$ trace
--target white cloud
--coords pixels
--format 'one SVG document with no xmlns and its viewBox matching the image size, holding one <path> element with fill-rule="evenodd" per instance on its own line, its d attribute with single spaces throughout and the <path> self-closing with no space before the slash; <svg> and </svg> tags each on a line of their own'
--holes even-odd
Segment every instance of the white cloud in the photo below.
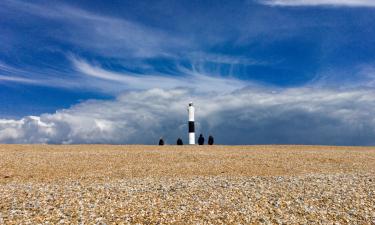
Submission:
<svg viewBox="0 0 375 225">
<path fill-rule="evenodd" d="M 4 63 L 0 61 L 0 83 L 19 83 L 29 85 L 37 86 L 54 87 L 70 89 L 78 89 L 76 88 L 87 89 L 91 88 L 93 89 L 98 87 L 93 87 L 95 84 L 95 82 L 87 82 L 80 77 L 76 76 L 75 77 L 71 76 L 70 79 L 65 78 L 67 77 L 59 76 L 62 73 L 58 72 L 54 72 L 52 76 L 51 74 L 52 72 L 47 72 L 45 73 L 42 71 L 37 72 L 32 70 L 28 70 L 19 69 Z"/>
<path fill-rule="evenodd" d="M 153 27 L 147 26 L 137 22 L 116 17 L 103 15 L 85 10 L 62 3 L 58 4 L 46 4 L 18 1 L 5 1 L 3 6 L 21 11 L 23 13 L 30 14 L 39 18 L 46 18 L 49 22 L 53 22 L 58 25 L 58 30 L 47 32 L 48 38 L 54 38 L 64 42 L 68 42 L 85 49 L 96 52 L 103 56 L 107 56 L 123 58 L 132 57 L 146 58 L 158 56 L 167 56 L 173 53 L 181 51 L 181 48 L 191 48 L 195 45 L 193 41 L 183 36 L 174 35 Z"/>
<path fill-rule="evenodd" d="M 38 73 L 31 71 L 26 71 L 18 69 L 0 62 L 0 82 L 9 82 L 20 83 L 29 85 L 55 87 L 70 89 L 76 89 L 96 91 L 116 95 L 124 91 L 133 90 L 143 90 L 155 88 L 169 89 L 182 87 L 195 89 L 199 92 L 213 92 L 211 91 L 230 92 L 251 85 L 250 82 L 244 81 L 231 77 L 226 77 L 218 75 L 207 74 L 194 66 L 192 70 L 178 65 L 175 72 L 180 75 L 157 74 L 153 75 L 116 72 L 107 70 L 96 64 L 91 64 L 84 60 L 73 56 L 69 56 L 73 66 L 72 74 L 68 76 L 61 76 L 57 77 L 58 73 L 53 76 L 49 76 L 49 74 Z M 3 76 L 1 73 L 8 74 Z"/>
<path fill-rule="evenodd" d="M 217 54 L 201 52 L 193 52 L 188 55 L 188 57 L 192 62 L 207 63 L 223 64 L 236 65 L 264 65 L 268 63 L 260 61 L 248 58 L 249 57 L 234 56 L 222 54 Z"/>
<path fill-rule="evenodd" d="M 1 81 L 12 82 L 22 83 L 31 84 L 41 84 L 38 81 L 34 80 L 21 77 L 8 76 L 0 75 L 0 83 Z"/>
<path fill-rule="evenodd" d="M 125 74 L 116 72 L 108 71 L 98 66 L 92 65 L 81 59 L 72 58 L 73 65 L 79 72 L 88 76 L 100 79 L 101 80 L 109 81 L 122 84 L 124 89 L 141 89 L 159 88 L 168 89 L 180 87 L 193 88 L 201 92 L 207 92 L 216 91 L 227 92 L 242 88 L 250 84 L 249 83 L 232 78 L 227 78 L 216 76 L 210 76 L 194 71 L 189 70 L 185 68 L 179 68 L 180 76 L 154 75 Z"/>
<path fill-rule="evenodd" d="M 45 114 L 35 117 L 30 116 L 17 120 L 0 120 L 0 142 L 7 143 L 138 143 L 154 144 L 160 136 L 164 136 L 168 142 L 173 144 L 178 137 L 183 137 L 186 143 L 186 104 L 191 100 L 195 102 L 197 109 L 197 133 L 214 134 L 218 143 L 235 144 L 260 144 L 273 143 L 359 145 L 375 145 L 375 91 L 370 89 L 337 90 L 305 87 L 280 90 L 272 90 L 268 88 L 249 88 L 225 94 L 203 93 L 198 93 L 188 89 L 179 88 L 170 90 L 156 89 L 123 93 L 114 100 L 99 101 L 95 100 L 87 101 L 68 109 L 60 110 L 53 114 Z"/>
<path fill-rule="evenodd" d="M 261 3 L 269 5 L 278 6 L 336 6 L 355 7 L 375 7 L 375 1 L 371 0 L 260 0 Z"/>
</svg>

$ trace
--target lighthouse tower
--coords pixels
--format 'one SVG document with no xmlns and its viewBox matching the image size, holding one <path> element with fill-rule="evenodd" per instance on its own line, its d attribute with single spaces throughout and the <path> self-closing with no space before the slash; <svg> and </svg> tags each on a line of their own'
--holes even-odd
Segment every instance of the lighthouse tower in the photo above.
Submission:
<svg viewBox="0 0 375 225">
<path fill-rule="evenodd" d="M 193 104 L 193 102 L 190 102 L 188 108 L 188 119 L 189 137 L 189 144 L 194 145 L 195 143 L 195 131 L 194 116 L 195 110 Z"/>
</svg>

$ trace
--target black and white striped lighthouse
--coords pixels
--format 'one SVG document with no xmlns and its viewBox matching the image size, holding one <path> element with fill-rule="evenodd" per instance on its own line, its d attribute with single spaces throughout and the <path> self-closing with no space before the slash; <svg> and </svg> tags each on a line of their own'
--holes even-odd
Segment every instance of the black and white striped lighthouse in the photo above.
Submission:
<svg viewBox="0 0 375 225">
<path fill-rule="evenodd" d="M 193 102 L 190 102 L 188 108 L 188 113 L 189 119 L 188 123 L 189 131 L 189 144 L 194 145 L 195 143 L 195 131 L 194 116 L 195 110 L 193 104 Z"/>
</svg>

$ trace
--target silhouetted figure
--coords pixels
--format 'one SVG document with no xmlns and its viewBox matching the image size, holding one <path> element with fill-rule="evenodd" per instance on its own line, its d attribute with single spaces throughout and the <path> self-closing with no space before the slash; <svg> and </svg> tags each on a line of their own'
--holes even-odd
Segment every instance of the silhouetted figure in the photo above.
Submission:
<svg viewBox="0 0 375 225">
<path fill-rule="evenodd" d="M 200 145 L 204 145 L 204 138 L 202 134 L 201 133 L 198 139 L 198 144 Z"/>
<path fill-rule="evenodd" d="M 213 136 L 210 135 L 208 139 L 208 145 L 213 145 L 214 144 L 214 140 Z"/>
<path fill-rule="evenodd" d="M 177 141 L 177 145 L 183 145 L 183 142 L 180 137 L 179 139 L 178 137 Z"/>
<path fill-rule="evenodd" d="M 162 145 L 164 145 L 164 141 L 163 138 L 160 138 L 159 143 L 160 147 Z"/>
</svg>

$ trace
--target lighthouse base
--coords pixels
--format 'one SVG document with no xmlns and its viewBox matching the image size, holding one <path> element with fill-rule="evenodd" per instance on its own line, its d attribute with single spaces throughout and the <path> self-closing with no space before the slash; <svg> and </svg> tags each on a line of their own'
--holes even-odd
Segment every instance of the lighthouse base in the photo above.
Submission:
<svg viewBox="0 0 375 225">
<path fill-rule="evenodd" d="M 195 143 L 195 133 L 189 133 L 189 143 L 190 145 L 194 145 Z"/>
</svg>

